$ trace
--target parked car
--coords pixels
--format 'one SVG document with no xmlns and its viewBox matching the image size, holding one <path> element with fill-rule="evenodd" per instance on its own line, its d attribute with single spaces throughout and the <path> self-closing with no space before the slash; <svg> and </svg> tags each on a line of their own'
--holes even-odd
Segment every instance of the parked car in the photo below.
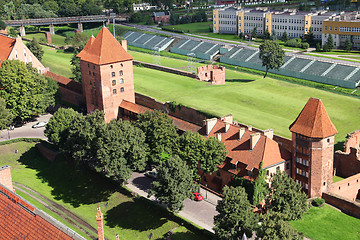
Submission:
<svg viewBox="0 0 360 240">
<path fill-rule="evenodd" d="M 48 123 L 44 121 L 40 121 L 42 122 L 38 122 L 32 126 L 32 128 L 36 128 L 45 127 L 45 125 Z"/>
<path fill-rule="evenodd" d="M 196 192 L 191 192 L 194 196 L 194 200 L 197 201 L 202 201 L 204 199 L 202 195 L 200 193 Z"/>
<path fill-rule="evenodd" d="M 145 172 L 145 176 L 150 177 L 148 178 L 156 179 L 157 177 L 157 172 L 153 170 L 154 171 L 151 171 Z"/>
</svg>

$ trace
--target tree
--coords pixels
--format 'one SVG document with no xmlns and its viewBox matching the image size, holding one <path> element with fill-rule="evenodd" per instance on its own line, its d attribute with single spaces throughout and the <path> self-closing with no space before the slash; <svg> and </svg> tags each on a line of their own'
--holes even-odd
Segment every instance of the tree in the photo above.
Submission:
<svg viewBox="0 0 360 240">
<path fill-rule="evenodd" d="M 58 12 L 59 8 L 59 6 L 57 2 L 53 0 L 47 0 L 49 1 L 45 1 L 42 5 L 43 9 L 47 11 L 50 11 L 56 14 Z"/>
<path fill-rule="evenodd" d="M 258 37 L 257 36 L 257 27 L 254 27 L 251 33 L 251 37 L 254 38 Z"/>
<path fill-rule="evenodd" d="M 209 137 L 205 142 L 205 151 L 203 157 L 200 162 L 200 168 L 203 172 L 203 174 L 206 173 L 211 174 L 217 170 L 217 166 L 225 161 L 225 160 L 227 153 L 226 148 L 224 144 L 214 137 Z"/>
<path fill-rule="evenodd" d="M 275 69 L 279 70 L 279 69 L 284 63 L 285 52 L 284 51 L 278 43 L 272 41 L 266 40 L 265 41 L 265 42 L 260 45 L 259 48 L 260 52 L 259 57 L 262 61 L 262 65 L 266 67 L 266 71 L 264 77 L 265 78 L 270 68 L 271 69 Z"/>
<path fill-rule="evenodd" d="M 165 114 L 157 110 L 153 111 L 148 111 L 143 114 L 138 114 L 137 126 L 145 133 L 146 137 L 146 141 L 145 141 L 148 145 L 150 150 L 149 153 L 149 159 L 151 164 L 158 165 L 162 158 L 162 154 L 172 155 L 174 149 L 176 145 L 178 136 L 176 129 L 171 118 Z"/>
<path fill-rule="evenodd" d="M 63 108 L 59 108 L 49 120 L 47 125 L 46 125 L 44 133 L 48 140 L 60 148 L 64 148 L 63 147 L 66 142 L 69 135 L 69 129 L 71 125 L 75 120 L 83 117 L 83 115 L 77 112 L 70 108 L 68 109 Z"/>
<path fill-rule="evenodd" d="M 264 240 L 301 240 L 304 238 L 302 234 L 298 233 L 288 222 L 284 220 L 284 215 L 273 211 L 269 211 L 265 214 L 261 216 L 263 220 L 257 232 L 257 237 L 258 237 Z"/>
<path fill-rule="evenodd" d="M 44 51 L 37 40 L 34 38 L 33 37 L 32 41 L 28 42 L 26 45 L 30 51 L 34 54 L 36 58 L 40 61 L 42 60 L 42 57 L 44 53 Z"/>
<path fill-rule="evenodd" d="M 308 32 L 305 36 L 305 38 L 306 42 L 310 45 L 313 44 L 314 40 L 314 36 L 313 29 L 314 28 L 310 27 Z"/>
<path fill-rule="evenodd" d="M 273 178 L 271 182 L 271 192 L 267 199 L 267 204 L 271 210 L 284 214 L 284 219 L 288 221 L 289 220 L 293 220 L 300 219 L 307 210 L 308 208 L 307 202 L 307 198 L 306 194 L 302 192 L 301 187 L 291 178 L 284 172 L 277 171 Z"/>
<path fill-rule="evenodd" d="M 6 25 L 5 22 L 0 19 L 0 30 L 5 30 L 6 29 Z"/>
<path fill-rule="evenodd" d="M 252 201 L 255 206 L 259 204 L 265 197 L 268 193 L 268 185 L 266 181 L 265 182 L 266 172 L 262 167 L 262 161 L 260 164 L 259 171 L 258 175 L 254 183 L 254 190 L 253 201 Z"/>
<path fill-rule="evenodd" d="M 84 1 L 81 7 L 81 15 L 101 15 L 102 13 L 102 11 L 100 7 L 96 5 L 94 0 L 88 0 Z"/>
<path fill-rule="evenodd" d="M 197 178 L 198 176 L 197 172 L 198 170 L 198 166 L 199 162 L 205 162 L 204 158 L 206 139 L 198 133 L 197 132 L 187 131 L 179 137 L 177 148 L 177 153 L 180 158 L 186 162 L 188 166 L 192 173 L 193 178 Z"/>
<path fill-rule="evenodd" d="M 59 10 L 58 12 L 59 16 L 65 17 L 74 16 L 79 16 L 80 14 L 80 9 L 78 9 L 82 6 L 73 0 L 58 0 L 57 2 L 59 6 Z"/>
<path fill-rule="evenodd" d="M 345 42 L 344 45 L 344 49 L 347 53 L 348 52 L 352 49 L 352 44 L 349 38 L 347 37 Z"/>
<path fill-rule="evenodd" d="M 314 51 L 318 52 L 321 52 L 321 45 L 318 41 L 316 44 L 316 50 Z"/>
<path fill-rule="evenodd" d="M 45 76 L 38 74 L 36 69 L 32 68 L 30 64 L 24 65 L 26 64 L 18 60 L 4 60 L 0 69 L 0 96 L 6 101 L 6 105 L 11 111 L 14 116 L 22 120 L 44 113 L 47 107 L 55 103 L 55 95 L 57 92 L 57 84 L 53 79 L 47 78 Z"/>
<path fill-rule="evenodd" d="M 81 72 L 80 65 L 80 59 L 77 55 L 83 48 L 84 46 L 82 45 L 78 48 L 80 49 L 75 49 L 73 55 L 71 59 L 72 71 L 73 76 L 73 80 L 80 83 L 82 82 Z"/>
<path fill-rule="evenodd" d="M 329 34 L 327 41 L 325 45 L 327 46 L 325 47 L 324 45 L 324 52 L 325 50 L 326 48 L 326 52 L 331 51 L 334 47 L 334 43 L 333 38 L 331 34 Z"/>
<path fill-rule="evenodd" d="M 244 35 L 241 31 L 239 34 L 239 38 L 242 39 L 244 39 Z"/>
<path fill-rule="evenodd" d="M 68 36 L 65 40 L 65 43 L 70 44 L 75 48 L 83 49 L 83 48 L 86 44 L 89 38 L 85 33 L 75 33 L 73 37 Z"/>
<path fill-rule="evenodd" d="M 264 36 L 263 36 L 265 40 L 269 40 L 271 36 L 269 31 L 266 29 L 264 33 Z"/>
<path fill-rule="evenodd" d="M 277 39 L 277 34 L 275 30 L 272 30 L 271 39 L 271 40 L 276 41 Z"/>
<path fill-rule="evenodd" d="M 4 129 L 12 122 L 13 116 L 10 110 L 6 109 L 6 104 L 4 99 L 0 98 L 0 130 Z"/>
<path fill-rule="evenodd" d="M 231 187 L 225 186 L 223 190 L 223 199 L 217 202 L 216 210 L 220 213 L 214 217 L 214 230 L 217 237 L 221 239 L 229 239 L 234 240 L 241 239 L 244 233 L 248 236 L 252 236 L 252 232 L 256 229 L 258 221 L 256 216 L 247 198 L 247 195 L 243 187 Z"/>
<path fill-rule="evenodd" d="M 195 191 L 195 186 L 193 182 L 191 172 L 185 162 L 176 155 L 161 163 L 157 170 L 157 178 L 152 184 L 149 196 L 154 195 L 161 202 L 159 203 L 167 204 L 169 210 L 177 212 L 183 208 L 183 202 L 186 198 L 190 197 L 191 191 Z"/>
<path fill-rule="evenodd" d="M 281 42 L 282 40 L 284 43 L 288 41 L 289 39 L 286 31 L 284 31 L 281 38 Z"/>
</svg>

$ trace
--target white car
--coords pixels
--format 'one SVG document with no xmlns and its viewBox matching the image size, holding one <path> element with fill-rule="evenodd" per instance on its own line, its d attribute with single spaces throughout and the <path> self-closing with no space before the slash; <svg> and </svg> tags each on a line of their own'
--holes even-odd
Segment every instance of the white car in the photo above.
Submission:
<svg viewBox="0 0 360 240">
<path fill-rule="evenodd" d="M 40 121 L 42 122 L 39 122 L 32 126 L 32 128 L 36 128 L 45 127 L 45 125 L 48 123 L 44 121 Z"/>
<path fill-rule="evenodd" d="M 149 171 L 145 173 L 145 177 L 146 176 L 150 178 L 155 179 L 157 178 L 157 172 L 155 171 Z"/>
</svg>

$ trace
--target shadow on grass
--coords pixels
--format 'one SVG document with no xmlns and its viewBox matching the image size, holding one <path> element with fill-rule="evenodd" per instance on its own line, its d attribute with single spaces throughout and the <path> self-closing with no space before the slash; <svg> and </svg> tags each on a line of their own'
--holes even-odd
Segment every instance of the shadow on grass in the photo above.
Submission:
<svg viewBox="0 0 360 240">
<path fill-rule="evenodd" d="M 37 178 L 54 189 L 50 192 L 56 200 L 62 200 L 66 203 L 70 203 L 73 207 L 77 207 L 83 204 L 90 204 L 97 203 L 101 201 L 107 201 L 113 192 L 121 190 L 116 183 L 102 176 L 95 172 L 91 171 L 85 167 L 76 167 L 74 163 L 70 161 L 66 161 L 63 157 L 58 158 L 55 162 L 50 162 L 41 156 L 36 148 L 32 147 L 29 151 L 25 152 L 18 160 L 28 168 L 33 169 L 37 171 Z"/>
<path fill-rule="evenodd" d="M 106 224 L 111 228 L 118 227 L 140 231 L 144 231 L 156 229 L 160 228 L 164 224 L 168 221 L 167 219 L 168 217 L 164 209 L 157 208 L 150 204 L 145 200 L 139 198 L 135 198 L 133 202 L 126 202 L 122 203 L 106 212 L 105 217 Z"/>
<path fill-rule="evenodd" d="M 226 79 L 226 82 L 236 82 L 243 83 L 247 83 L 255 81 L 256 80 L 244 79 Z"/>
<path fill-rule="evenodd" d="M 132 182 L 135 186 L 141 190 L 146 191 L 144 192 L 148 193 L 151 187 L 152 180 L 145 176 L 140 176 L 142 177 L 138 177 L 132 180 Z"/>
</svg>

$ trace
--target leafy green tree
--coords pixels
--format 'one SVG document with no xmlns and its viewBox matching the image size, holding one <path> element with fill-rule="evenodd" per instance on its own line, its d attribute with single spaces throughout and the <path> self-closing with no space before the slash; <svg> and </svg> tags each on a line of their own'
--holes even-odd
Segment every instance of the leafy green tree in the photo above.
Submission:
<svg viewBox="0 0 360 240">
<path fill-rule="evenodd" d="M 325 45 L 327 46 L 325 47 L 324 45 L 324 52 L 325 50 L 326 48 L 326 52 L 331 51 L 334 47 L 334 43 L 333 38 L 331 34 L 329 34 L 327 41 Z"/>
<path fill-rule="evenodd" d="M 205 149 L 206 139 L 198 133 L 197 132 L 187 131 L 179 137 L 177 148 L 177 153 L 179 157 L 183 160 L 187 162 L 188 166 L 192 173 L 193 178 L 198 178 L 198 166 L 199 162 L 201 162 L 205 161 L 204 157 Z"/>
<path fill-rule="evenodd" d="M 310 27 L 308 32 L 305 36 L 305 38 L 306 42 L 310 45 L 313 44 L 314 40 L 314 36 L 313 29 L 314 28 Z"/>
<path fill-rule="evenodd" d="M 10 20 L 14 20 L 16 19 L 16 15 L 17 15 L 15 6 L 13 2 L 14 1 L 12 1 L 8 2 L 8 3 L 4 5 L 4 12 L 5 12 L 8 19 Z"/>
<path fill-rule="evenodd" d="M 81 5 L 73 0 L 58 0 L 57 2 L 59 6 L 59 8 L 58 15 L 62 17 L 75 16 L 79 16 L 80 14 L 80 9 Z"/>
<path fill-rule="evenodd" d="M 239 38 L 242 39 L 244 39 L 244 35 L 241 31 L 239 34 Z"/>
<path fill-rule="evenodd" d="M 264 34 L 263 38 L 267 40 L 270 40 L 271 36 L 269 31 L 266 29 L 264 33 Z"/>
<path fill-rule="evenodd" d="M 32 41 L 28 42 L 26 45 L 28 48 L 35 56 L 39 61 L 41 61 L 44 53 L 44 51 L 38 41 L 34 38 L 33 37 Z"/>
<path fill-rule="evenodd" d="M 277 34 L 275 30 L 272 30 L 271 39 L 271 40 L 276 41 L 277 39 Z"/>
<path fill-rule="evenodd" d="M 257 232 L 257 237 L 258 237 L 264 240 L 301 240 L 304 238 L 303 235 L 293 228 L 292 227 L 288 222 L 284 220 L 284 215 L 273 211 L 269 211 L 265 214 L 261 216 L 263 220 Z"/>
<path fill-rule="evenodd" d="M 281 38 L 281 41 L 285 42 L 284 43 L 288 41 L 289 39 L 288 35 L 286 31 L 284 31 Z"/>
<path fill-rule="evenodd" d="M 29 19 L 38 18 L 50 18 L 57 17 L 57 15 L 51 11 L 48 11 L 44 10 L 40 4 L 21 4 L 16 10 L 16 18 L 19 19 L 26 19 L 31 18 Z"/>
<path fill-rule="evenodd" d="M 257 27 L 254 27 L 251 33 L 251 37 L 254 38 L 258 37 L 257 36 Z"/>
<path fill-rule="evenodd" d="M 6 109 L 6 104 L 4 99 L 0 98 L 0 130 L 3 129 L 4 129 L 12 122 L 13 116 L 10 110 Z"/>
<path fill-rule="evenodd" d="M 225 160 L 227 153 L 226 148 L 224 144 L 214 137 L 209 137 L 205 142 L 205 151 L 203 155 L 203 157 L 200 162 L 200 168 L 203 172 L 204 173 L 211 174 L 216 171 L 218 170 L 217 166 L 225 161 Z"/>
<path fill-rule="evenodd" d="M 316 44 L 316 50 L 314 51 L 318 52 L 321 52 L 321 45 L 318 41 Z"/>
<path fill-rule="evenodd" d="M 172 155 L 173 151 L 176 146 L 178 135 L 176 131 L 176 127 L 174 126 L 173 121 L 170 117 L 163 113 L 157 110 L 153 111 L 148 111 L 143 114 L 138 114 L 137 126 L 145 133 L 146 137 L 146 141 L 145 141 L 148 145 L 150 150 L 149 153 L 149 159 L 152 164 L 158 165 L 162 159 L 161 154 L 167 154 Z"/>
<path fill-rule="evenodd" d="M 258 175 L 254 183 L 254 192 L 253 201 L 252 201 L 255 206 L 259 204 L 265 197 L 268 193 L 268 185 L 266 181 L 265 182 L 266 172 L 262 167 L 262 163 L 261 162 Z"/>
<path fill-rule="evenodd" d="M 284 219 L 288 221 L 289 220 L 294 220 L 299 219 L 307 212 L 308 208 L 307 202 L 307 198 L 306 194 L 302 192 L 301 187 L 291 178 L 284 172 L 277 171 L 272 180 L 271 185 L 271 192 L 267 199 L 267 204 L 271 210 L 284 214 Z"/>
<path fill-rule="evenodd" d="M 0 19 L 0 30 L 5 30 L 6 29 L 6 25 L 5 22 Z"/>
<path fill-rule="evenodd" d="M 191 172 L 185 162 L 176 155 L 161 163 L 157 170 L 158 173 L 157 178 L 153 183 L 150 191 L 148 196 L 154 195 L 161 202 L 159 203 L 167 204 L 169 210 L 177 212 L 183 208 L 183 202 L 186 198 L 190 197 L 191 191 L 195 191 L 195 184 L 193 183 L 192 176 Z"/>
<path fill-rule="evenodd" d="M 68 109 L 63 108 L 59 108 L 49 120 L 44 132 L 49 141 L 56 145 L 60 148 L 63 148 L 65 143 L 66 143 L 69 133 L 69 129 L 72 124 L 75 120 L 79 118 L 83 119 L 83 115 L 77 112 L 70 108 Z"/>
<path fill-rule="evenodd" d="M 265 78 L 270 68 L 271 69 L 275 69 L 279 70 L 279 69 L 284 63 L 285 52 L 284 51 L 278 43 L 272 41 L 266 40 L 265 41 L 265 42 L 260 45 L 259 48 L 260 52 L 259 57 L 262 61 L 262 65 L 266 67 L 266 71 L 264 77 Z"/>
<path fill-rule="evenodd" d="M 96 4 L 94 0 L 87 0 L 83 2 L 81 8 L 81 15 L 101 15 L 102 13 L 102 9 L 98 6 Z"/>
<path fill-rule="evenodd" d="M 43 9 L 46 11 L 50 11 L 56 14 L 58 12 L 59 8 L 59 6 L 57 2 L 53 0 L 47 0 L 49 1 L 45 1 L 42 5 Z"/>
<path fill-rule="evenodd" d="M 344 45 L 344 49 L 347 53 L 348 52 L 352 49 L 352 44 L 349 38 L 347 37 L 345 42 Z"/>
<path fill-rule="evenodd" d="M 30 64 L 25 65 L 24 63 L 18 60 L 4 60 L 0 69 L 0 95 L 6 102 L 7 108 L 11 110 L 12 114 L 16 117 L 22 120 L 44 113 L 47 107 L 55 104 L 55 95 L 57 92 L 57 83 L 53 80 L 37 73 L 36 69 L 32 68 Z"/>
<path fill-rule="evenodd" d="M 75 33 L 73 37 L 68 36 L 65 40 L 65 43 L 70 44 L 75 48 L 79 48 L 82 49 L 86 44 L 89 38 L 85 33 Z"/>
<path fill-rule="evenodd" d="M 76 82 L 82 82 L 81 72 L 80 65 L 80 59 L 77 55 L 84 47 L 84 45 L 80 45 L 78 50 L 75 48 L 73 55 L 71 59 L 72 70 L 73 78 Z"/>
<path fill-rule="evenodd" d="M 247 198 L 247 195 L 243 187 L 231 187 L 225 186 L 223 190 L 223 199 L 217 202 L 216 210 L 220 213 L 214 217 L 214 229 L 215 233 L 218 238 L 223 239 L 236 240 L 241 239 L 244 233 L 248 236 L 252 236 L 252 232 L 257 228 L 258 219 L 253 210 Z"/>
</svg>

